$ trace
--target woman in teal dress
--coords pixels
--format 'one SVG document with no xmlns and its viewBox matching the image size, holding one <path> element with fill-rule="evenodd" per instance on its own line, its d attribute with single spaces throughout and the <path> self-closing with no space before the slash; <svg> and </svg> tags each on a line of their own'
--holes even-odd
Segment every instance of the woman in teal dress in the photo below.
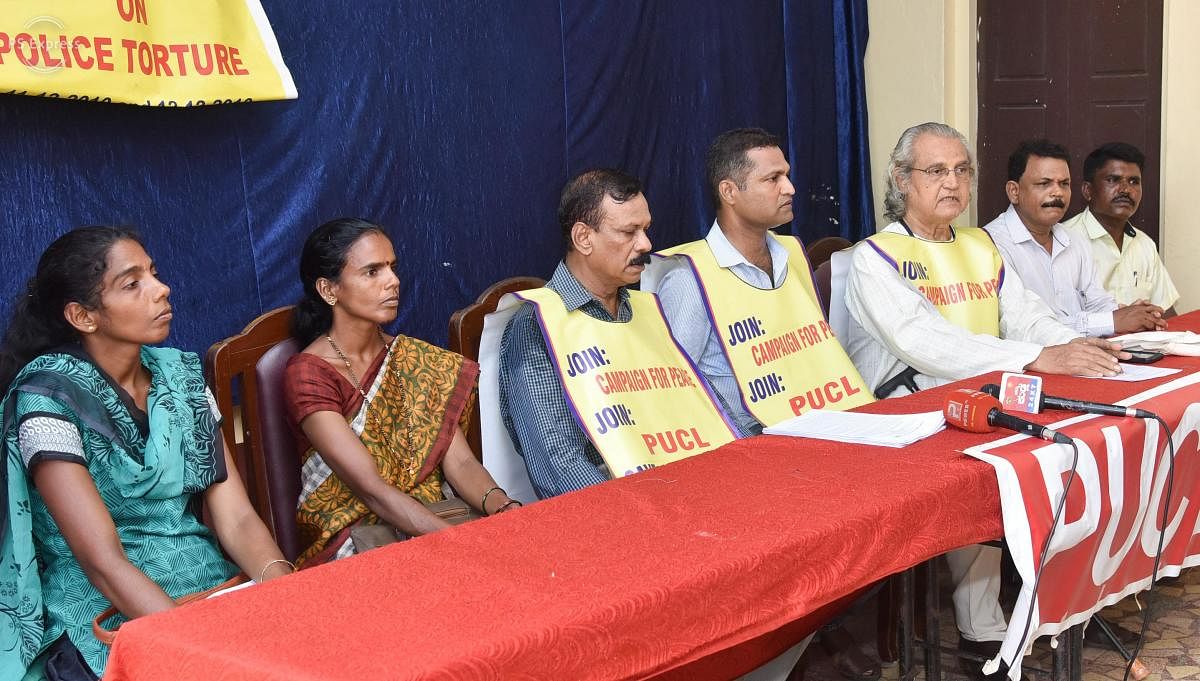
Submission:
<svg viewBox="0 0 1200 681">
<path fill-rule="evenodd" d="M 240 570 L 256 579 L 269 579 L 292 571 L 249 502 L 220 436 L 218 412 L 204 382 L 196 354 L 149 346 L 166 340 L 172 316 L 168 291 L 135 235 L 122 229 L 89 226 L 59 237 L 44 253 L 26 292 L 18 298 L 0 355 L 5 465 L 0 472 L 0 678 L 84 679 L 102 674 L 109 650 L 92 635 L 91 619 L 111 605 L 120 613 L 104 623 L 110 629 L 128 619 L 175 607 L 174 598 L 214 587 Z M 197 521 L 194 502 L 202 500 L 210 516 L 213 532 Z M 214 533 L 236 568 L 218 550 Z"/>
</svg>

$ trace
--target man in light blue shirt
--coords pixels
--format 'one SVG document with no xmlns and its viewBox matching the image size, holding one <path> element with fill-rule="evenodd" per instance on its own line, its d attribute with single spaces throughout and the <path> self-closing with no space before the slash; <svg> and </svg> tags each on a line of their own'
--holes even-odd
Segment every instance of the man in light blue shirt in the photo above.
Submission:
<svg viewBox="0 0 1200 681">
<path fill-rule="evenodd" d="M 1164 328 L 1161 308 L 1144 302 L 1122 307 L 1104 289 L 1097 277 L 1089 245 L 1071 234 L 1059 223 L 1071 199 L 1069 155 L 1062 146 L 1044 139 L 1022 142 L 1009 158 L 1006 192 L 1011 204 L 1007 210 L 984 227 L 995 243 L 1007 266 L 1016 272 L 1026 287 L 1044 300 L 1061 322 L 1078 332 L 1090 336 L 1103 336 Z"/>
<path fill-rule="evenodd" d="M 706 311 L 698 282 L 690 269 L 678 267 L 668 272 L 655 286 L 673 334 L 687 355 L 692 358 L 701 374 L 705 376 L 719 395 L 742 433 L 760 434 L 763 427 L 744 407 L 736 378 Z M 705 239 L 721 267 L 729 269 L 744 282 L 757 288 L 771 289 L 781 285 L 787 272 L 788 252 L 773 240 L 766 240 L 771 266 L 769 273 L 752 264 L 732 243 L 718 224 L 714 222 Z"/>
<path fill-rule="evenodd" d="M 783 154 L 778 138 L 758 128 L 733 129 L 717 137 L 706 154 L 706 177 L 711 199 L 716 209 L 716 218 L 704 240 L 718 266 L 733 273 L 740 281 L 758 290 L 774 290 L 782 288 L 788 275 L 789 250 L 769 235 L 770 230 L 793 220 L 792 202 L 795 190 L 788 176 L 790 168 Z M 716 392 L 742 433 L 759 434 L 764 426 L 747 410 L 739 384 L 706 304 L 706 295 L 692 268 L 657 260 L 647 269 L 642 278 L 642 289 L 658 294 L 673 336 Z M 880 676 L 880 665 L 863 653 L 837 618 L 822 630 L 818 639 L 843 677 L 850 679 L 874 679 Z M 738 296 L 738 290 L 709 291 L 712 295 Z M 792 263 L 808 273 L 808 263 Z M 785 381 L 801 382 L 799 377 L 784 377 Z"/>
<path fill-rule="evenodd" d="M 720 135 L 710 148 L 707 157 L 707 178 L 712 199 L 717 207 L 717 217 L 705 238 L 718 264 L 734 273 L 743 282 L 758 289 L 775 289 L 782 285 L 787 273 L 788 251 L 767 235 L 769 229 L 792 221 L 792 200 L 795 190 L 788 177 L 789 166 L 783 155 L 776 137 L 760 129 L 737 129 Z M 690 269 L 681 266 L 671 269 L 659 278 L 653 265 L 643 278 L 643 288 L 658 294 L 674 337 L 729 408 L 730 414 L 743 432 L 759 434 L 763 427 L 744 407 L 737 381 L 707 312 L 699 283 Z"/>
</svg>

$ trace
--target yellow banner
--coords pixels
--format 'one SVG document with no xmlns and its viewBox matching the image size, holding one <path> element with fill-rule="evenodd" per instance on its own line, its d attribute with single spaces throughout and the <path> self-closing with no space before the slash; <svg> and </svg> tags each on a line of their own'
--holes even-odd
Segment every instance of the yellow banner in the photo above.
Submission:
<svg viewBox="0 0 1200 681">
<path fill-rule="evenodd" d="M 918 291 L 950 322 L 973 333 L 999 336 L 1000 308 L 998 294 L 1003 275 L 1003 261 L 991 239 L 983 229 L 971 227 L 960 227 L 954 229 L 954 238 L 947 242 L 935 242 L 904 234 L 881 232 L 867 238 L 866 242 L 888 261 L 909 284 Z"/>
<path fill-rule="evenodd" d="M 656 297 L 636 290 L 628 293 L 633 318 L 625 324 L 596 320 L 580 310 L 567 312 L 560 296 L 549 288 L 522 291 L 514 296 L 534 304 L 552 357 L 574 416 L 615 477 L 625 476 L 713 449 L 737 439 L 734 429 L 717 404 L 715 398 L 671 336 Z"/>
<path fill-rule="evenodd" d="M 814 409 L 845 410 L 875 401 L 870 390 L 835 336 L 822 311 L 804 250 L 796 238 L 769 235 L 788 251 L 787 274 L 777 289 L 759 289 L 743 282 L 734 272 L 720 266 L 705 239 L 663 251 L 664 255 L 683 256 L 694 271 L 710 313 L 710 319 L 735 376 L 745 409 L 767 427 Z"/>
<path fill-rule="evenodd" d="M 182 107 L 297 98 L 296 88 L 259 0 L 0 0 L 0 93 L 149 106 Z"/>
</svg>

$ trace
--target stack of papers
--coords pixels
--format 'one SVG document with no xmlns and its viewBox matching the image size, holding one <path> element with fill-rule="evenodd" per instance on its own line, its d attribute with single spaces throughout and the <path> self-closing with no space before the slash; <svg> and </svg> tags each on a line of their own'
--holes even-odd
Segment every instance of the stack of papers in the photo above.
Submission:
<svg viewBox="0 0 1200 681">
<path fill-rule="evenodd" d="M 1109 340 L 1121 343 L 1122 347 L 1128 350 L 1143 350 L 1171 355 L 1200 356 L 1200 335 L 1190 331 L 1179 332 L 1161 331 L 1147 331 L 1113 337 Z"/>
<path fill-rule="evenodd" d="M 763 429 L 765 434 L 815 438 L 840 442 L 891 447 L 903 447 L 928 437 L 944 429 L 946 424 L 942 411 L 903 415 L 887 415 L 821 410 L 814 410 Z"/>
</svg>

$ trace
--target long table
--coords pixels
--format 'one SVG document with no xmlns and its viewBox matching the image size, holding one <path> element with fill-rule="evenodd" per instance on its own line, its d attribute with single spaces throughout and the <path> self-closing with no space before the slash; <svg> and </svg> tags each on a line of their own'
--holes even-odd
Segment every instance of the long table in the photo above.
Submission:
<svg viewBox="0 0 1200 681">
<path fill-rule="evenodd" d="M 727 679 L 746 672 L 796 642 L 859 591 L 878 580 L 955 548 L 1002 536 L 1000 500 L 993 468 L 960 452 L 996 438 L 949 429 L 909 448 L 889 449 L 766 436 L 736 442 L 709 453 L 232 593 L 124 624 L 113 648 L 105 679 L 618 679 L 662 678 Z M 1113 402 L 1167 380 L 1122 383 L 1050 376 L 1045 392 Z M 947 390 L 997 381 L 996 373 L 864 408 L 877 414 L 940 410 Z M 1200 369 L 1196 358 L 1166 358 L 1160 365 Z M 1172 328 L 1200 329 L 1200 313 L 1173 322 Z M 1045 424 L 1062 417 L 1061 411 L 1033 417 Z"/>
</svg>

